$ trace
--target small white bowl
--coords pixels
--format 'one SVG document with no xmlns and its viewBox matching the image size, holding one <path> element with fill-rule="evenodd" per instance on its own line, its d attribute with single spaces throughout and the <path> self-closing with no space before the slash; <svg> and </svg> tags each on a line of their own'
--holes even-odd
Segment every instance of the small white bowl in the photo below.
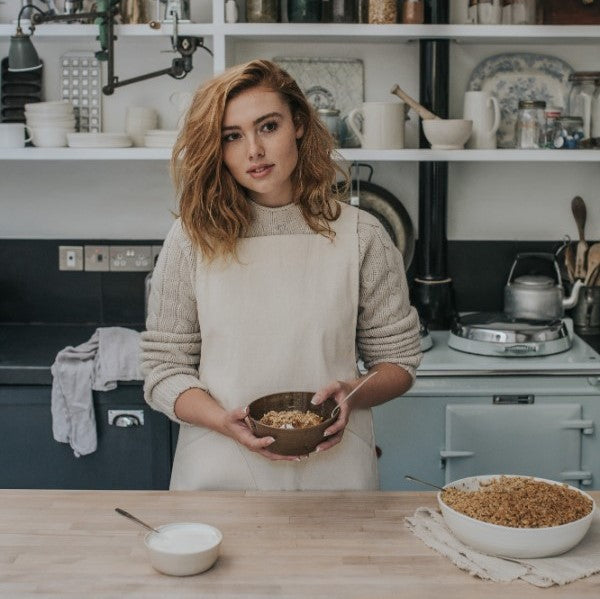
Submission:
<svg viewBox="0 0 600 599">
<path fill-rule="evenodd" d="M 158 527 L 160 534 L 149 532 L 144 539 L 146 549 L 152 566 L 158 571 L 165 574 L 176 576 L 186 576 L 198 574 L 212 567 L 219 555 L 219 551 L 222 540 L 222 533 L 215 527 L 201 523 L 174 523 Z"/>
<path fill-rule="evenodd" d="M 432 149 L 462 149 L 469 138 L 472 132 L 473 121 L 460 119 L 430 119 L 422 121 L 423 131 L 425 136 L 430 143 Z"/>
<path fill-rule="evenodd" d="M 539 558 L 559 555 L 571 549 L 581 541 L 591 525 L 595 509 L 595 504 L 592 497 L 579 489 L 568 485 L 568 488 L 580 493 L 592 502 L 592 509 L 589 514 L 578 520 L 558 526 L 538 528 L 519 528 L 496 525 L 472 518 L 453 509 L 444 503 L 441 498 L 441 493 L 437 494 L 438 501 L 444 520 L 455 536 L 465 544 L 488 555 L 512 558 Z M 514 477 L 518 475 L 504 475 L 496 474 L 470 477 L 461 479 L 448 484 L 444 488 L 454 487 L 463 490 L 474 491 L 479 489 L 481 484 L 501 476 Z M 534 477 L 530 477 L 534 480 L 556 485 L 564 484 L 556 481 Z"/>
</svg>

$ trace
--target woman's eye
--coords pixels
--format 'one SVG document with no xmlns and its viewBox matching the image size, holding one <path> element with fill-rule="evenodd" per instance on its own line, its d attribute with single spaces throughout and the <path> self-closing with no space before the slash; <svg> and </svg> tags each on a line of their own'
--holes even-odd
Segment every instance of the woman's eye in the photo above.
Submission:
<svg viewBox="0 0 600 599">
<path fill-rule="evenodd" d="M 278 127 L 278 123 L 275 121 L 269 121 L 263 125 L 262 129 L 267 132 L 271 132 L 275 131 Z"/>
<path fill-rule="evenodd" d="M 237 133 L 231 133 L 224 136 L 223 135 L 222 141 L 225 143 L 233 141 L 239 138 L 239 134 Z"/>
</svg>

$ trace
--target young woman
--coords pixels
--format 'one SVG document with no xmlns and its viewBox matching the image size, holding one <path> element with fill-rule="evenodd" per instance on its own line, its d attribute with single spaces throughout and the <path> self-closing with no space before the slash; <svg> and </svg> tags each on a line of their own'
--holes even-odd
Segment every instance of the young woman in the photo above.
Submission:
<svg viewBox="0 0 600 599">
<path fill-rule="evenodd" d="M 375 448 L 370 407 L 399 396 L 410 388 L 421 356 L 418 316 L 409 303 L 403 259 L 376 218 L 337 200 L 332 191 L 337 166 L 331 158 L 333 141 L 294 80 L 274 63 L 258 60 L 233 68 L 208 82 L 196 93 L 173 153 L 172 170 L 178 194 L 180 215 L 167 236 L 154 273 L 146 331 L 141 335 L 146 402 L 181 424 L 171 480 L 171 489 L 376 489 L 378 485 Z M 338 404 L 360 382 L 356 358 L 361 357 L 369 371 L 379 372 L 342 406 L 340 415 L 315 453 L 300 457 L 281 456 L 268 451 L 272 438 L 256 438 L 245 422 L 248 403 L 261 396 L 282 391 L 315 390 L 315 404 L 332 396 Z"/>
</svg>

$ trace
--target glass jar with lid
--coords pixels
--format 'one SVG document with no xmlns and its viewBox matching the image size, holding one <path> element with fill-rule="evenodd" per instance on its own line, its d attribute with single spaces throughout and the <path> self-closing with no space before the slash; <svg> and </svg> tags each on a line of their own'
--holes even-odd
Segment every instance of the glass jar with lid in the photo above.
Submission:
<svg viewBox="0 0 600 599">
<path fill-rule="evenodd" d="M 322 2 L 319 0 L 288 0 L 287 6 L 288 8 L 288 22 L 301 22 L 314 23 L 322 21 Z"/>
<path fill-rule="evenodd" d="M 581 71 L 572 73 L 569 77 L 569 81 L 571 85 L 568 103 L 568 114 L 571 116 L 580 116 L 583 120 L 584 134 L 584 138 L 587 139 L 591 137 L 592 112 L 592 102 L 596 88 L 596 82 L 600 77 L 600 72 L 594 71 Z"/>
<path fill-rule="evenodd" d="M 273 23 L 279 21 L 278 14 L 278 10 L 279 4 L 278 0 L 246 0 L 246 21 L 250 23 Z"/>
<path fill-rule="evenodd" d="M 584 129 L 583 118 L 576 116 L 562 116 L 555 120 L 554 128 L 553 147 L 560 149 L 579 149 L 584 136 Z"/>
<path fill-rule="evenodd" d="M 518 111 L 515 130 L 515 147 L 519 149 L 534 149 L 543 148 L 545 144 L 545 114 L 546 102 L 539 100 L 520 100 L 518 104 Z"/>
<path fill-rule="evenodd" d="M 369 0 L 368 5 L 368 22 L 371 24 L 393 24 L 397 22 L 398 13 L 397 12 L 397 0 Z"/>
</svg>

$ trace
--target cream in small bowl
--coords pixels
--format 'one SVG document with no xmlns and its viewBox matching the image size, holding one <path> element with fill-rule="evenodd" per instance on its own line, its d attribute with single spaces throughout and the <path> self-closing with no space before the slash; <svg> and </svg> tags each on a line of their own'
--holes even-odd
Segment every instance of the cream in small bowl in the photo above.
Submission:
<svg viewBox="0 0 600 599">
<path fill-rule="evenodd" d="M 158 527 L 159 534 L 152 532 L 146 535 L 144 541 L 151 564 L 158 571 L 165 574 L 177 576 L 187 576 L 200 573 L 212 567 L 219 555 L 219 551 L 222 540 L 222 533 L 215 527 L 201 523 L 174 523 Z"/>
</svg>

